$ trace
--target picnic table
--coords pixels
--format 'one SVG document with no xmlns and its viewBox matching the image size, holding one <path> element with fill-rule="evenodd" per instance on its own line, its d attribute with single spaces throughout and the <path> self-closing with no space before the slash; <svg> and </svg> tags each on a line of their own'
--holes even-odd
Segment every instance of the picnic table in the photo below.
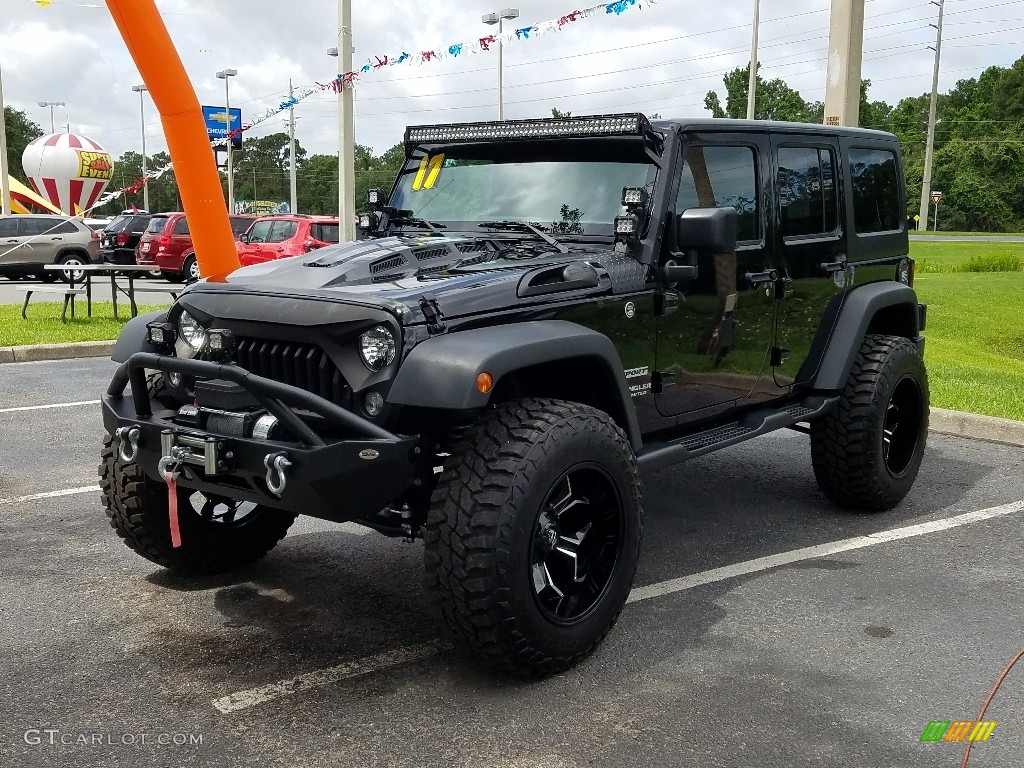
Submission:
<svg viewBox="0 0 1024 768">
<path fill-rule="evenodd" d="M 155 287 L 135 287 L 135 278 L 138 274 L 151 272 L 153 267 L 144 265 L 90 264 L 75 267 L 71 269 L 63 265 L 45 265 L 43 269 L 60 271 L 69 273 L 69 281 L 66 288 L 54 287 L 28 287 L 20 289 L 26 292 L 22 313 L 24 319 L 31 294 L 36 292 L 53 293 L 61 293 L 65 296 L 61 320 L 66 323 L 66 312 L 70 302 L 72 318 L 75 316 L 75 298 L 84 292 L 87 302 L 87 314 L 91 318 L 92 284 L 93 277 L 109 276 L 114 319 L 119 321 L 118 308 L 118 294 L 127 297 L 130 305 L 131 316 L 135 317 L 138 313 L 135 296 L 137 292 L 156 292 L 167 293 L 176 298 L 182 289 L 178 287 L 161 288 Z M 127 277 L 127 288 L 116 281 L 119 275 Z M 76 279 L 78 272 L 83 274 Z M 83 287 L 75 288 L 77 283 Z"/>
</svg>

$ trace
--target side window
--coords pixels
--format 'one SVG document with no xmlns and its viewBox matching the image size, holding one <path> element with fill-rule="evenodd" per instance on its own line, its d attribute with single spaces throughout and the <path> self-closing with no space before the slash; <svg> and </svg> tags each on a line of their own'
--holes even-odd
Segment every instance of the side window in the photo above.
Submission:
<svg viewBox="0 0 1024 768">
<path fill-rule="evenodd" d="M 778 173 L 777 186 L 779 195 L 782 233 L 784 237 L 832 234 L 837 230 L 837 198 L 835 186 L 835 157 L 831 150 L 822 148 L 800 147 L 783 147 L 778 150 Z"/>
<path fill-rule="evenodd" d="M 850 149 L 850 161 L 854 218 L 854 231 L 860 234 L 889 231 L 900 231 L 904 224 L 900 212 L 899 187 L 895 152 L 884 150 Z"/>
<path fill-rule="evenodd" d="M 319 223 L 313 225 L 312 233 L 314 238 L 322 242 L 339 243 L 339 225 L 331 223 Z"/>
<path fill-rule="evenodd" d="M 189 230 L 187 220 L 185 217 L 181 217 L 176 223 L 174 227 L 173 234 L 178 235 L 189 235 Z"/>
<path fill-rule="evenodd" d="M 738 214 L 737 241 L 757 241 L 760 237 L 760 220 L 756 178 L 756 156 L 753 148 L 746 146 L 712 146 L 688 145 L 685 151 L 685 160 L 676 201 L 676 213 L 681 213 L 690 208 L 728 206 L 736 208 Z"/>
<path fill-rule="evenodd" d="M 260 243 L 267 242 L 273 222 L 268 220 L 255 222 L 248 231 L 249 237 L 249 241 L 253 243 Z"/>
<path fill-rule="evenodd" d="M 10 217 L 8 218 L 0 218 L 0 237 L 11 238 L 18 236 L 18 219 L 14 217 Z"/>
<path fill-rule="evenodd" d="M 26 218 L 21 222 L 20 231 L 20 236 L 37 236 L 45 234 L 53 234 L 58 226 L 63 223 L 61 220 L 50 218 Z"/>
<path fill-rule="evenodd" d="M 278 243 L 288 240 L 296 234 L 298 226 L 297 222 L 291 221 L 276 221 L 273 225 L 271 236 L 268 242 Z"/>
</svg>

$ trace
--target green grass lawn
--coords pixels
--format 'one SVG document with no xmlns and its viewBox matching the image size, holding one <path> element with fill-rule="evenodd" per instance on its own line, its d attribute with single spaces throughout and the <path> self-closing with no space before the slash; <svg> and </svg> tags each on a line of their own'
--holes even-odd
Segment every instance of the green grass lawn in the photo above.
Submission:
<svg viewBox="0 0 1024 768">
<path fill-rule="evenodd" d="M 67 326 L 60 322 L 61 303 L 41 302 L 30 302 L 27 312 L 28 320 L 21 318 L 21 305 L 0 305 L 0 346 L 13 346 L 33 344 L 60 343 L 115 339 L 131 315 L 128 305 L 119 303 L 120 323 L 113 319 L 112 303 L 108 302 L 94 302 L 92 318 L 86 317 L 86 305 L 84 300 L 76 303 L 76 319 L 71 319 L 69 309 Z M 140 314 L 163 307 L 157 306 L 138 306 Z"/>
<path fill-rule="evenodd" d="M 1020 264 L 1024 263 L 1024 243 L 1008 243 L 910 242 L 910 255 L 916 260 L 916 274 L 968 271 L 990 271 L 982 268 L 998 266 L 1005 270 L 1013 268 L 1015 263 L 1020 270 Z M 974 270 L 967 270 L 969 264 L 975 264 Z"/>
<path fill-rule="evenodd" d="M 1024 271 L 1008 273 L 965 273 L 919 274 L 914 285 L 921 300 L 928 304 L 925 359 L 929 372 L 932 404 L 938 407 L 1020 420 L 1024 421 L 1024 311 Z"/>
</svg>

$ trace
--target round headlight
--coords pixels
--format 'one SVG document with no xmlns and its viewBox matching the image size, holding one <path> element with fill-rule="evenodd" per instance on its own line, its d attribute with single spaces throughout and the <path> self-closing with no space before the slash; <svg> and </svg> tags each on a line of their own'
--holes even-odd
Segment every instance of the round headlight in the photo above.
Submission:
<svg viewBox="0 0 1024 768">
<path fill-rule="evenodd" d="M 396 341 L 391 331 L 386 326 L 377 326 L 362 334 L 359 340 L 359 350 L 362 361 L 371 371 L 379 371 L 393 361 L 396 353 Z"/>
<path fill-rule="evenodd" d="M 190 315 L 187 311 L 183 311 L 178 321 L 178 328 L 180 338 L 193 349 L 198 350 L 204 346 L 206 339 L 206 331 L 195 318 Z"/>
</svg>

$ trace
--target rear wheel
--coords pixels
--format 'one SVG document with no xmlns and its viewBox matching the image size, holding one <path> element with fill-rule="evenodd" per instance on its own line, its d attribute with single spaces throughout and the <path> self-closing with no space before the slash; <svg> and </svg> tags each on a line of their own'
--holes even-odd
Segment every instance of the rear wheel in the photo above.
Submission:
<svg viewBox="0 0 1024 768">
<path fill-rule="evenodd" d="M 110 524 L 128 547 L 154 563 L 183 574 L 211 574 L 229 571 L 260 559 L 284 537 L 296 516 L 291 513 L 221 497 L 207 496 L 179 486 L 177 498 L 181 547 L 174 548 L 171 542 L 167 486 L 148 477 L 136 463 L 125 463 L 118 454 L 117 441 L 108 434 L 104 439 L 99 470 L 102 502 Z"/>
<path fill-rule="evenodd" d="M 432 500 L 425 532 L 427 585 L 436 592 L 444 619 L 458 640 L 479 657 L 502 671 L 524 676 L 541 676 L 567 669 L 593 651 L 613 626 L 629 593 L 638 560 L 642 531 L 642 503 L 637 465 L 627 438 L 607 414 L 584 405 L 552 400 L 530 399 L 501 404 L 464 435 L 447 459 Z"/>
<path fill-rule="evenodd" d="M 79 254 L 68 254 L 59 258 L 57 263 L 66 268 L 58 272 L 60 279 L 67 283 L 76 282 L 81 282 L 84 277 L 84 271 L 75 268 L 89 264 L 88 258 Z"/>
<path fill-rule="evenodd" d="M 923 457 L 928 429 L 929 395 L 927 376 L 923 361 L 915 343 L 903 337 L 868 335 L 864 340 L 845 387 L 837 411 L 811 423 L 812 462 L 818 485 L 828 498 L 840 506 L 862 511 L 883 511 L 896 506 L 910 490 L 917 476 Z"/>
</svg>

